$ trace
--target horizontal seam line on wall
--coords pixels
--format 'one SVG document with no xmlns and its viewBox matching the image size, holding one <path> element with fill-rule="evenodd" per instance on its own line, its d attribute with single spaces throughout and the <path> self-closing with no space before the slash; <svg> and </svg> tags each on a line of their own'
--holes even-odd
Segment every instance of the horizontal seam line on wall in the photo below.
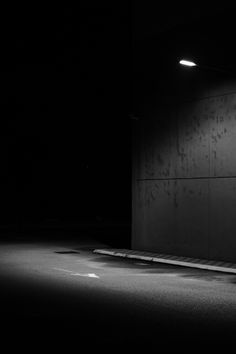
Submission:
<svg viewBox="0 0 236 354">
<path fill-rule="evenodd" d="M 183 180 L 200 179 L 231 179 L 235 179 L 236 177 L 236 176 L 211 176 L 207 177 L 204 176 L 200 177 L 180 177 L 162 178 L 152 178 L 136 179 L 136 181 L 147 181 L 164 180 L 162 181 L 169 180 Z"/>
</svg>

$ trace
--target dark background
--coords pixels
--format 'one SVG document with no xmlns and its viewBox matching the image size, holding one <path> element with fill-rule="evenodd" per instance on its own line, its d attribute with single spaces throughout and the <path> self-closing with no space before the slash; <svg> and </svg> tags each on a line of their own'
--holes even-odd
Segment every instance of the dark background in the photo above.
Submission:
<svg viewBox="0 0 236 354">
<path fill-rule="evenodd" d="M 185 4 L 162 5 L 145 2 L 105 2 L 97 4 L 85 2 L 73 7 L 59 6 L 51 7 L 19 6 L 13 9 L 6 8 L 1 10 L 1 94 L 0 98 L 1 108 L 1 203 L 0 224 L 2 228 L 22 233 L 39 227 L 78 228 L 82 225 L 117 224 L 130 228 L 131 216 L 131 133 L 134 122 L 129 115 L 142 115 L 145 99 L 155 92 L 162 92 L 180 84 L 178 80 L 179 75 L 187 75 L 176 66 L 181 55 L 196 55 L 204 64 L 214 58 L 214 64 L 232 66 L 232 58 L 227 51 L 234 46 L 232 30 L 234 23 L 232 5 L 200 4 L 190 7 Z"/>
<path fill-rule="evenodd" d="M 130 122 L 127 118 L 131 91 L 130 70 L 130 41 L 131 35 L 127 8 L 116 8 L 116 6 L 81 6 L 70 8 L 19 8 L 15 18 L 5 19 L 1 35 L 2 43 L 1 86 L 1 225 L 22 232 L 42 225 L 75 229 L 82 224 L 121 223 L 126 225 L 130 223 L 131 203 L 131 159 Z M 8 15 L 7 10 L 2 16 Z"/>
</svg>

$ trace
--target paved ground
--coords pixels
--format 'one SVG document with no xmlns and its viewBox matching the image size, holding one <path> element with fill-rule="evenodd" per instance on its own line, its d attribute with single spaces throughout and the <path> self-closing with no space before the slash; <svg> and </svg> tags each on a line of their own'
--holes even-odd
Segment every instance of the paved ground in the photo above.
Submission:
<svg viewBox="0 0 236 354">
<path fill-rule="evenodd" d="M 0 248 L 1 322 L 1 334 L 9 346 L 17 341 L 19 347 L 29 345 L 29 339 L 33 340 L 35 346 L 42 346 L 48 338 L 52 346 L 59 348 L 62 344 L 79 348 L 85 343 L 88 348 L 107 348 L 111 351 L 115 348 L 130 345 L 135 347 L 140 346 L 157 348 L 164 345 L 166 349 L 173 348 L 188 352 L 195 348 L 204 349 L 205 344 L 221 346 L 225 349 L 234 339 L 236 328 L 236 276 L 208 271 L 117 258 L 92 253 L 93 249 L 105 246 L 91 240 L 84 242 L 80 241 L 26 242 L 2 243 Z"/>
</svg>

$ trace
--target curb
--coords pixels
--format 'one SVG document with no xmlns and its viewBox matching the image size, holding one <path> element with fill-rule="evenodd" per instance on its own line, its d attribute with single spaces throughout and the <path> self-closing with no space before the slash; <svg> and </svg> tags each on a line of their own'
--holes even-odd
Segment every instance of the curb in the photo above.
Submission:
<svg viewBox="0 0 236 354">
<path fill-rule="evenodd" d="M 151 253 L 145 252 L 141 252 L 145 254 L 139 254 L 134 251 L 126 250 L 118 250 L 98 249 L 94 249 L 93 253 L 106 255 L 126 258 L 142 260 L 152 262 L 167 264 L 179 266 L 195 268 L 200 269 L 220 272 L 227 273 L 236 274 L 236 264 L 224 262 L 216 261 L 203 260 L 186 257 L 182 257 L 167 255 L 155 255 Z"/>
</svg>

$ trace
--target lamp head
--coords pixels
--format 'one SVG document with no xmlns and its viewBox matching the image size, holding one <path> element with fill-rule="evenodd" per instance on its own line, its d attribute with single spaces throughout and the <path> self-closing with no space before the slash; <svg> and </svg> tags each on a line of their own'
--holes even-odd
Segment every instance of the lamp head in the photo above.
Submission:
<svg viewBox="0 0 236 354">
<path fill-rule="evenodd" d="M 182 59 L 179 61 L 179 65 L 180 64 L 184 66 L 193 67 L 197 66 L 197 64 L 192 61 L 186 60 L 187 59 Z"/>
</svg>

